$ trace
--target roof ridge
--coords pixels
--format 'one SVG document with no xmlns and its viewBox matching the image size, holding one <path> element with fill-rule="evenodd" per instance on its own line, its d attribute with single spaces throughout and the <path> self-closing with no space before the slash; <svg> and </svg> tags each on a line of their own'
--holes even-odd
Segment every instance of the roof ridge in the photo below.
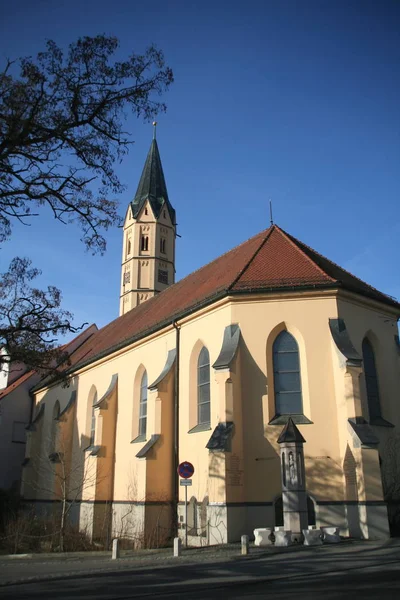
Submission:
<svg viewBox="0 0 400 600">
<path fill-rule="evenodd" d="M 293 237 L 284 230 L 277 225 L 276 228 L 288 241 L 291 244 L 299 251 L 303 254 L 307 261 L 317 268 L 323 275 L 327 277 L 333 282 L 337 282 L 338 280 L 334 278 L 324 271 L 325 270 L 321 267 L 310 257 L 307 254 L 298 244 L 302 242 Z M 310 247 L 309 249 L 313 251 Z"/>
<path fill-rule="evenodd" d="M 232 289 L 243 275 L 255 258 L 269 238 L 272 232 L 276 226 L 272 225 L 267 230 L 263 230 L 267 233 L 266 234 L 265 238 L 261 241 L 260 245 L 253 254 L 247 263 L 240 271 L 231 284 L 227 288 L 228 291 Z"/>
<path fill-rule="evenodd" d="M 263 233 L 268 231 L 268 229 L 260 232 L 241 242 L 232 248 L 228 250 L 222 254 L 211 260 L 194 271 L 193 271 L 165 290 L 163 292 L 169 289 L 182 282 L 189 277 L 200 271 L 204 269 L 214 262 L 222 258 L 237 249 L 241 246 L 246 244 L 255 238 L 262 235 Z M 231 288 L 229 285 L 227 289 Z"/>
<path fill-rule="evenodd" d="M 315 254 L 323 260 L 326 261 L 338 269 L 342 271 L 348 275 L 376 293 L 387 298 L 392 301 L 398 302 L 396 298 L 389 295 L 379 290 L 359 277 L 325 256 L 310 246 L 299 240 L 290 234 L 283 230 L 281 230 L 288 238 L 296 241 L 296 244 L 300 244 L 300 246 L 304 246 L 306 249 Z M 317 267 L 321 269 L 328 277 L 333 278 L 325 272 L 315 261 L 312 261 Z M 306 252 L 301 248 L 299 248 L 305 256 L 308 256 Z M 342 283 L 343 282 L 339 279 L 332 279 L 338 283 Z"/>
<path fill-rule="evenodd" d="M 219 255 L 197 269 L 191 272 L 181 279 L 145 301 L 122 315 L 120 315 L 99 329 L 94 333 L 98 333 L 123 318 L 127 318 L 127 315 L 132 315 L 133 313 L 137 313 L 138 309 L 142 309 L 144 306 L 147 310 L 155 300 L 166 293 L 180 285 L 190 277 L 206 268 L 213 263 L 221 259 L 225 256 L 236 250 L 241 246 L 246 244 L 255 238 L 262 235 L 263 233 L 268 231 L 268 229 L 261 231 L 226 251 L 224 254 Z M 230 289 L 230 284 L 226 289 Z"/>
</svg>

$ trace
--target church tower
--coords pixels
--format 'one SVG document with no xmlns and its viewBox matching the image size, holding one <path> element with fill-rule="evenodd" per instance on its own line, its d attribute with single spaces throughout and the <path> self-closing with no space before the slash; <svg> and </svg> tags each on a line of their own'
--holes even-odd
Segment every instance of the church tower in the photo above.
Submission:
<svg viewBox="0 0 400 600">
<path fill-rule="evenodd" d="M 156 137 L 156 123 L 153 123 L 154 129 L 153 138 L 134 199 L 128 207 L 123 228 L 123 242 L 120 301 L 120 315 L 124 314 L 175 282 L 175 248 L 176 226 L 175 212 L 169 200 L 160 157 Z"/>
</svg>

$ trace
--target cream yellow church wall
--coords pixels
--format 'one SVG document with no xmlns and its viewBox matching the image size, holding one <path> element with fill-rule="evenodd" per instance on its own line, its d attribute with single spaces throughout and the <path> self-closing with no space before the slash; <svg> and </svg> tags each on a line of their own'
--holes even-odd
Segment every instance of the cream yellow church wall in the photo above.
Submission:
<svg viewBox="0 0 400 600">
<path fill-rule="evenodd" d="M 304 413 L 313 423 L 298 426 L 306 441 L 305 450 L 308 492 L 320 499 L 340 500 L 344 497 L 340 465 L 338 464 L 339 446 L 330 340 L 329 319 L 338 316 L 335 297 L 299 296 L 289 298 L 284 296 L 259 300 L 235 301 L 232 310 L 232 322 L 239 323 L 242 334 L 242 393 L 243 397 L 244 473 L 246 500 L 250 502 L 273 501 L 281 492 L 279 451 L 277 439 L 284 425 L 269 425 L 269 421 L 275 416 L 274 406 L 272 344 L 279 332 L 285 328 L 296 338 L 299 348 Z"/>
<path fill-rule="evenodd" d="M 137 371 L 147 369 L 148 386 L 159 376 L 165 364 L 169 350 L 175 348 L 175 332 L 172 330 L 154 339 L 140 344 L 113 360 L 111 366 L 107 363 L 100 367 L 101 377 L 105 377 L 102 372 L 107 368 L 109 378 L 114 372 L 119 374 L 118 385 L 118 413 L 116 439 L 116 457 L 114 491 L 114 499 L 124 501 L 130 500 L 145 501 L 146 479 L 146 460 L 136 458 L 137 452 L 144 446 L 145 442 L 135 443 L 130 443 L 137 435 L 137 420 L 138 412 L 134 410 L 139 403 L 140 381 L 135 382 Z M 151 434 L 156 433 L 156 416 L 155 411 L 156 401 L 154 393 L 148 392 L 147 403 L 147 431 L 146 440 L 150 439 Z M 133 422 L 135 412 L 135 422 Z M 161 463 L 160 468 L 164 468 Z"/>
<path fill-rule="evenodd" d="M 367 337 L 371 343 L 374 351 L 378 381 L 379 395 L 382 417 L 396 427 L 372 426 L 374 433 L 380 441 L 377 451 L 372 450 L 363 453 L 363 466 L 371 475 L 365 483 L 365 495 L 368 500 L 382 500 L 383 493 L 381 488 L 380 471 L 378 461 L 378 451 L 382 461 L 383 479 L 391 473 L 396 467 L 396 458 L 400 453 L 400 447 L 397 431 L 400 425 L 400 416 L 398 400 L 398 395 L 400 387 L 400 355 L 394 337 L 397 333 L 397 320 L 398 314 L 394 311 L 372 303 L 368 304 L 355 301 L 350 298 L 338 298 L 338 314 L 345 321 L 352 343 L 362 357 L 362 340 Z M 360 380 L 360 401 L 362 416 L 368 421 L 369 415 L 364 372 L 361 369 Z M 385 490 L 390 494 L 390 489 Z M 400 475 L 396 471 L 395 476 Z"/>
<path fill-rule="evenodd" d="M 225 468 L 224 461 L 213 459 L 213 464 L 209 465 L 209 451 L 205 447 L 213 430 L 220 420 L 226 420 L 220 413 L 219 391 L 215 372 L 211 365 L 216 361 L 221 349 L 225 325 L 231 324 L 231 309 L 229 304 L 206 312 L 196 318 L 192 318 L 181 326 L 180 335 L 180 404 L 179 437 L 180 448 L 179 461 L 189 461 L 195 466 L 195 472 L 189 494 L 201 502 L 206 495 L 210 502 L 225 502 Z M 210 357 L 210 366 L 211 421 L 209 430 L 192 433 L 187 433 L 197 422 L 197 359 L 203 345 L 207 347 Z M 179 491 L 179 500 L 184 501 L 184 490 L 182 486 Z"/>
<path fill-rule="evenodd" d="M 397 315 L 392 311 L 376 306 L 370 306 L 346 299 L 338 298 L 338 316 L 344 320 L 353 344 L 362 357 L 362 340 L 368 336 L 374 350 L 378 380 L 380 400 L 383 417 L 395 425 L 400 427 L 400 413 L 398 409 L 398 391 L 400 384 L 399 354 L 396 347 L 394 336 L 398 333 L 397 326 Z M 365 385 L 365 379 L 362 375 L 360 381 L 363 416 L 368 420 L 368 409 Z M 376 434 L 384 433 L 384 428 L 374 428 Z"/>
</svg>

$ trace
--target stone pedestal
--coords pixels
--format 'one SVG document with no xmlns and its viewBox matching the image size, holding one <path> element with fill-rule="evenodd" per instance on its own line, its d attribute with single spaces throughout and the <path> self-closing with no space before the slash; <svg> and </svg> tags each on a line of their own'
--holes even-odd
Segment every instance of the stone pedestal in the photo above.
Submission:
<svg viewBox="0 0 400 600">
<path fill-rule="evenodd" d="M 313 529 L 306 529 L 308 530 L 303 530 L 304 541 L 304 545 L 309 546 L 323 545 L 322 537 L 322 533 L 321 530 Z"/>
<path fill-rule="evenodd" d="M 254 544 L 256 546 L 265 546 L 272 545 L 271 536 L 272 532 L 272 528 L 258 528 L 254 530 L 255 541 Z"/>
<path fill-rule="evenodd" d="M 321 527 L 322 534 L 323 536 L 323 540 L 325 543 L 329 543 L 331 544 L 336 543 L 340 543 L 341 539 L 340 540 L 339 529 L 338 527 L 331 526 L 333 527 L 327 526 L 329 527 Z"/>
<path fill-rule="evenodd" d="M 276 531 L 275 534 L 275 546 L 282 547 L 288 546 L 292 544 L 292 532 L 290 531 Z"/>
</svg>

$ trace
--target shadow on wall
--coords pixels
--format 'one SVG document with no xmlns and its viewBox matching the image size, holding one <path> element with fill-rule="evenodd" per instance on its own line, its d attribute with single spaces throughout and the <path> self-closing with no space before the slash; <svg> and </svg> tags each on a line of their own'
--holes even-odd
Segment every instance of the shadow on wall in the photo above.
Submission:
<svg viewBox="0 0 400 600">
<path fill-rule="evenodd" d="M 100 472 L 97 457 L 92 455 L 88 449 L 91 444 L 91 439 L 88 424 L 84 421 L 79 430 L 77 418 L 78 379 L 73 377 L 68 388 L 68 398 L 61 408 L 58 418 L 54 419 L 55 409 L 58 402 L 53 390 L 46 393 L 36 408 L 37 415 L 43 405 L 42 416 L 31 431 L 30 454 L 24 472 L 24 501 L 33 505 L 37 514 L 56 523 L 61 533 L 69 526 L 74 526 L 84 531 L 92 539 L 96 490 L 101 482 L 107 475 Z M 111 517 L 111 503 L 103 502 L 101 509 L 101 522 L 96 525 L 96 537 L 107 545 L 110 537 Z"/>
<path fill-rule="evenodd" d="M 400 537 L 400 434 L 391 434 L 381 451 L 380 458 L 380 464 L 381 468 L 384 494 L 385 501 L 387 501 L 389 522 L 391 536 Z"/>
</svg>

